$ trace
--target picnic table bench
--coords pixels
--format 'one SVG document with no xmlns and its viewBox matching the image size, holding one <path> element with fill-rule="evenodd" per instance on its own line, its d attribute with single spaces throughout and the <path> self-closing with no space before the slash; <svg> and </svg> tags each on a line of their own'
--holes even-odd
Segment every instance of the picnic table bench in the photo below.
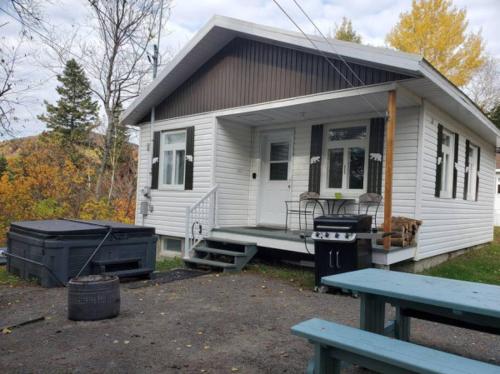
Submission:
<svg viewBox="0 0 500 374">
<path fill-rule="evenodd" d="M 294 334 L 308 339 L 315 347 L 315 357 L 308 367 L 307 374 L 325 374 L 340 373 L 342 361 L 352 363 L 382 373 L 429 373 L 452 374 L 467 374 L 476 373 L 487 374 L 500 373 L 500 367 L 456 355 L 401 341 L 340 324 L 319 319 L 311 319 L 300 323 L 291 329 Z"/>
<path fill-rule="evenodd" d="M 314 319 L 302 322 L 292 328 L 292 333 L 306 338 L 315 345 L 315 357 L 308 369 L 309 374 L 340 373 L 340 361 L 347 361 L 383 373 L 500 373 L 500 366 L 493 365 L 420 346 L 407 342 L 410 338 L 410 319 L 414 317 L 496 334 L 500 334 L 500 287 L 491 285 L 440 278 L 378 269 L 365 269 L 321 278 L 323 284 L 359 294 L 361 300 L 360 307 L 360 329 L 353 328 L 322 320 Z M 385 308 L 387 303 L 393 305 L 396 310 L 396 319 L 393 323 L 385 324 Z M 393 334 L 396 340 L 383 336 Z"/>
</svg>

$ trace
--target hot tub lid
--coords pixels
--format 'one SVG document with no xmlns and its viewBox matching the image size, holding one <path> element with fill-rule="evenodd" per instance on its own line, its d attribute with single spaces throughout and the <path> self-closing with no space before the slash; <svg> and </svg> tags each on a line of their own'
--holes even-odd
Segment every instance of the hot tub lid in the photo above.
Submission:
<svg viewBox="0 0 500 374">
<path fill-rule="evenodd" d="M 106 234 L 110 226 L 113 230 L 113 233 L 131 233 L 147 235 L 154 235 L 156 230 L 152 227 L 146 227 L 110 221 L 96 220 L 75 220 L 56 219 L 52 220 L 40 220 L 11 222 L 10 231 L 15 232 L 30 233 L 34 233 L 45 236 L 85 235 L 90 234 Z"/>
</svg>

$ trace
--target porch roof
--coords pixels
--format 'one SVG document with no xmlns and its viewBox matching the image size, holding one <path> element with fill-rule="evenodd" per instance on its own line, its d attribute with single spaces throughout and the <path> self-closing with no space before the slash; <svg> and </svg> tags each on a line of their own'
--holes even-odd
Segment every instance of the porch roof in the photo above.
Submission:
<svg viewBox="0 0 500 374">
<path fill-rule="evenodd" d="M 478 124 L 477 117 L 462 105 L 445 97 L 442 90 L 431 82 L 424 78 L 416 78 L 397 82 L 393 82 L 316 94 L 235 108 L 225 110 L 218 113 L 217 117 L 223 119 L 229 119 L 235 122 L 248 125 L 275 124 L 306 120 L 323 119 L 335 115 L 335 120 L 341 120 L 345 117 L 365 114 L 371 117 L 382 117 L 386 115 L 387 107 L 387 96 L 389 91 L 397 90 L 397 108 L 401 109 L 420 105 L 424 99 L 432 103 L 492 144 L 500 145 L 500 131 L 494 126 L 482 126 Z"/>
<path fill-rule="evenodd" d="M 326 118 L 334 116 L 336 121 L 346 118 L 350 118 L 354 115 L 367 115 L 371 117 L 385 117 L 387 110 L 387 91 L 397 89 L 397 83 L 387 83 L 316 94 L 280 100 L 224 110 L 218 113 L 217 118 L 230 120 L 237 123 L 251 126 L 266 125 L 304 121 L 324 120 Z M 411 107 L 420 104 L 420 99 L 401 87 L 397 104 L 399 108 Z"/>
</svg>

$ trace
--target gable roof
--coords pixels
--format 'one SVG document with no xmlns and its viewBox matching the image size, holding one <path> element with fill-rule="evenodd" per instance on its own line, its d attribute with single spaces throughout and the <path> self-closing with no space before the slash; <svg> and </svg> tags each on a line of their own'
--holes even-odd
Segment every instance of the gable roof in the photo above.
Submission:
<svg viewBox="0 0 500 374">
<path fill-rule="evenodd" d="M 122 114 L 122 121 L 127 124 L 135 125 L 154 107 L 170 94 L 231 40 L 238 37 L 246 38 L 316 54 L 318 52 L 308 39 L 299 33 L 253 23 L 223 16 L 215 15 L 202 28 L 141 93 Z M 350 62 L 356 62 L 425 78 L 430 81 L 442 91 L 450 102 L 450 109 L 456 107 L 458 103 L 467 114 L 467 119 L 484 128 L 479 132 L 482 136 L 493 135 L 500 138 L 500 132 L 496 127 L 467 96 L 443 76 L 429 63 L 421 56 L 389 49 L 364 45 L 332 39 L 327 42 L 322 37 L 315 35 L 308 36 L 321 52 L 333 57 L 340 55 Z"/>
</svg>

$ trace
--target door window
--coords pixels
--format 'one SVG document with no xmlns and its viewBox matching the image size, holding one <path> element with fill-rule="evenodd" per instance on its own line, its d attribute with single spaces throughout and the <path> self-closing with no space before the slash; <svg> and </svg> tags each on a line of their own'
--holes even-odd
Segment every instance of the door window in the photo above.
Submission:
<svg viewBox="0 0 500 374">
<path fill-rule="evenodd" d="M 270 144 L 270 158 L 269 177 L 269 181 L 281 181 L 288 180 L 288 176 L 289 158 L 290 147 L 289 142 L 274 142 Z"/>
</svg>

